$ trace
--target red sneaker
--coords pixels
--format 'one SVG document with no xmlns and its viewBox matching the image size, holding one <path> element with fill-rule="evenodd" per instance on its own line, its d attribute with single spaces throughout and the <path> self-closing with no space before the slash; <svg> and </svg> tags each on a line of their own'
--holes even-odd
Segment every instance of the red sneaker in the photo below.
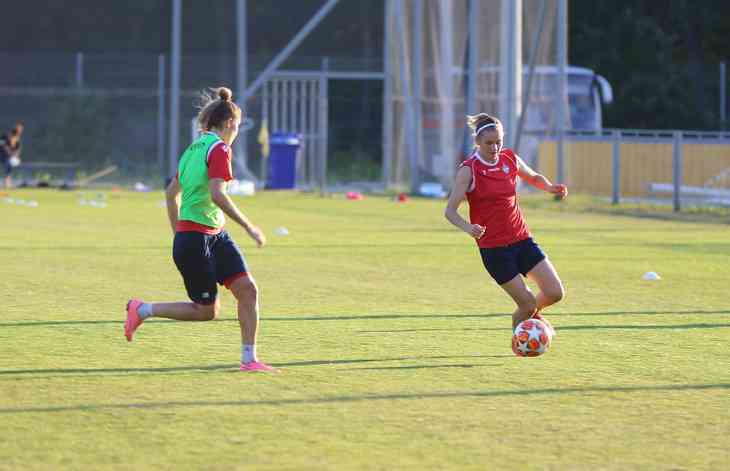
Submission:
<svg viewBox="0 0 730 471">
<path fill-rule="evenodd" d="M 128 341 L 131 343 L 134 333 L 144 320 L 139 316 L 138 311 L 139 307 L 144 303 L 140 300 L 136 299 L 132 299 L 128 301 L 126 309 L 127 313 L 127 317 L 125 322 L 124 329 L 125 335 Z"/>
<path fill-rule="evenodd" d="M 258 361 L 254 361 L 247 363 L 241 363 L 240 367 L 240 371 L 251 372 L 263 372 L 278 373 L 279 370 L 262 362 Z"/>
</svg>

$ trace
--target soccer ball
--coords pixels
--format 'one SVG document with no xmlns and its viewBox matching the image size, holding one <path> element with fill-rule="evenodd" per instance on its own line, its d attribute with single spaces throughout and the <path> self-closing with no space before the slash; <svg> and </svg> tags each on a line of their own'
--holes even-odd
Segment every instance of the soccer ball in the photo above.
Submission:
<svg viewBox="0 0 730 471">
<path fill-rule="evenodd" d="M 520 323 L 515 329 L 512 338 L 512 350 L 518 356 L 525 356 L 532 357 L 541 355 L 547 351 L 551 342 L 551 336 L 547 327 L 542 321 L 535 319 L 529 319 Z"/>
</svg>

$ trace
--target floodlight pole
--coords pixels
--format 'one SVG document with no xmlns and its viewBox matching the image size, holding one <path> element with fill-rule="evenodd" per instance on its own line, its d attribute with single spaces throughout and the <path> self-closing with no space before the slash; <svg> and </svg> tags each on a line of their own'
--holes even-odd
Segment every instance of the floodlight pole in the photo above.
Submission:
<svg viewBox="0 0 730 471">
<path fill-rule="evenodd" d="M 556 95 L 558 101 L 557 106 L 557 161 L 556 178 L 558 183 L 565 183 L 564 154 L 565 121 L 567 117 L 567 111 L 566 107 L 568 98 L 567 81 L 566 72 L 567 74 L 567 0 L 557 0 L 557 53 L 558 89 Z"/>
<path fill-rule="evenodd" d="M 329 126 L 328 113 L 328 81 L 329 61 L 329 57 L 322 57 L 322 69 L 319 82 L 318 115 L 318 121 L 320 125 L 319 168 L 319 177 L 320 195 L 327 194 L 327 185 L 328 131 Z M 284 107 L 286 107 L 286 101 L 284 101 Z"/>
<path fill-rule="evenodd" d="M 418 158 L 414 144 L 416 137 L 413 99 L 411 82 L 408 77 L 407 58 L 407 43 L 406 28 L 404 23 L 403 0 L 395 0 L 395 19 L 396 30 L 398 34 L 398 42 L 399 62 L 401 81 L 401 92 L 404 98 L 405 132 L 405 149 L 409 164 L 410 178 L 410 191 L 417 194 L 420 182 L 419 175 Z"/>
<path fill-rule="evenodd" d="M 245 91 L 247 76 L 247 19 L 246 15 L 247 9 L 247 0 L 237 0 L 236 5 L 236 14 L 237 32 L 236 36 L 237 42 L 237 65 L 236 88 L 236 94 L 239 95 Z M 236 140 L 234 155 L 239 166 L 244 168 L 240 170 L 248 170 L 247 147 L 247 132 L 241 132 Z M 239 101 L 242 109 L 246 111 L 243 101 L 239 99 L 235 101 Z"/>
<path fill-rule="evenodd" d="M 165 131 L 165 84 L 166 80 L 165 75 L 165 54 L 158 54 L 158 113 L 157 136 L 158 169 L 163 175 L 164 180 L 164 155 L 165 139 L 164 135 Z"/>
<path fill-rule="evenodd" d="M 477 111 L 477 93 L 478 71 L 479 31 L 478 16 L 480 5 L 478 0 L 469 0 L 468 7 L 468 70 L 467 77 L 466 110 L 468 115 L 474 115 Z M 467 156 L 471 153 L 473 144 L 472 138 L 468 124 L 465 124 L 464 130 L 463 155 Z"/>
<path fill-rule="evenodd" d="M 423 131 L 422 105 L 423 91 L 423 21 L 424 15 L 423 0 L 413 0 L 413 45 L 412 49 L 413 59 L 413 75 L 412 79 L 413 89 L 412 105 L 413 109 L 413 135 L 414 145 L 413 149 L 415 153 L 416 159 L 421 158 L 426 158 L 426 167 L 430 173 L 433 173 L 433 160 L 430 152 L 424 152 Z M 416 161 L 416 171 L 418 170 L 417 159 Z"/>
<path fill-rule="evenodd" d="M 391 59 L 390 45 L 391 41 L 391 21 L 393 17 L 394 4 L 394 0 L 385 0 L 384 11 L 384 26 L 383 61 L 384 82 L 383 89 L 383 121 L 382 150 L 382 178 L 385 188 L 388 188 L 391 182 L 391 167 L 393 155 L 393 83 Z"/>
<path fill-rule="evenodd" d="M 171 59 L 171 81 L 170 104 L 169 154 L 169 177 L 173 177 L 177 170 L 177 162 L 179 151 L 179 128 L 180 94 L 181 54 L 181 32 L 182 10 L 181 0 L 173 0 L 172 16 Z"/>
<path fill-rule="evenodd" d="M 499 77 L 500 91 L 500 117 L 506 129 L 505 143 L 506 147 L 513 147 L 515 140 L 515 132 L 517 128 L 517 120 L 520 109 L 522 74 L 522 0 L 502 0 L 502 23 L 501 72 Z"/>
<path fill-rule="evenodd" d="M 441 95 L 441 152 L 442 164 L 446 170 L 444 174 L 446 179 L 453 181 L 455 162 L 454 132 L 454 106 L 453 53 L 453 0 L 440 0 L 439 5 L 441 42 L 440 46 L 441 70 L 436 72 L 441 75 L 442 86 Z"/>
</svg>

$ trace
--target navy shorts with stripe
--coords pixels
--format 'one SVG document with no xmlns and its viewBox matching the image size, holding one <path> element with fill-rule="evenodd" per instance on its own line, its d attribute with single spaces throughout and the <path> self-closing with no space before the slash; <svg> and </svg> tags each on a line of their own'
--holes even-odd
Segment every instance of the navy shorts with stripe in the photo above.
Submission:
<svg viewBox="0 0 730 471">
<path fill-rule="evenodd" d="M 506 246 L 491 248 L 480 248 L 480 252 L 484 266 L 495 281 L 501 285 L 511 280 L 519 274 L 526 275 L 530 271 L 539 263 L 547 257 L 539 246 L 530 238 L 526 239 Z"/>
<path fill-rule="evenodd" d="M 193 302 L 206 305 L 214 303 L 217 296 L 217 284 L 223 284 L 225 280 L 235 275 L 248 272 L 244 257 L 238 247 L 225 230 L 213 236 L 192 231 L 190 232 L 177 232 L 174 237 L 173 248 L 173 258 L 176 265 L 183 278 L 188 295 Z"/>
</svg>

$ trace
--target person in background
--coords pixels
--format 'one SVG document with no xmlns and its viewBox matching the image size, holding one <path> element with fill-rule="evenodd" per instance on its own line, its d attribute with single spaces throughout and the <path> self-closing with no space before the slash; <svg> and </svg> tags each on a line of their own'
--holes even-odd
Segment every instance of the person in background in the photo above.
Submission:
<svg viewBox="0 0 730 471">
<path fill-rule="evenodd" d="M 20 165 L 20 156 L 22 148 L 22 144 L 21 140 L 24 128 L 22 123 L 18 122 L 11 131 L 0 136 L 0 165 L 5 173 L 3 183 L 5 188 L 10 188 L 12 184 L 11 174 L 14 168 Z"/>
</svg>

